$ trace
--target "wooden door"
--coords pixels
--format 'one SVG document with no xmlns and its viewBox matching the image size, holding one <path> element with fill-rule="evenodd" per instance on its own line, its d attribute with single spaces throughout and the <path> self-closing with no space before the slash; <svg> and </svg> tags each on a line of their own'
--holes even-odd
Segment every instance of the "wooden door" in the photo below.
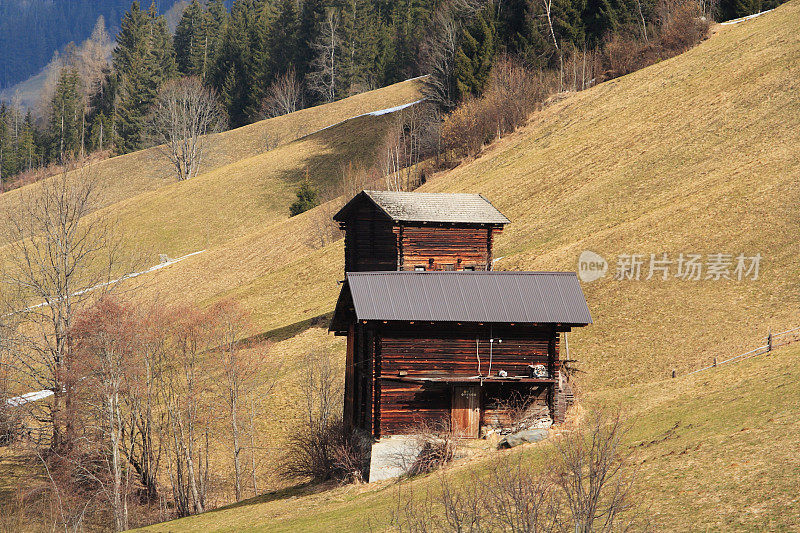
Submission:
<svg viewBox="0 0 800 533">
<path fill-rule="evenodd" d="M 455 386 L 453 389 L 451 412 L 451 425 L 454 432 L 463 437 L 472 438 L 477 438 L 479 433 L 480 409 L 480 391 L 478 386 Z"/>
</svg>

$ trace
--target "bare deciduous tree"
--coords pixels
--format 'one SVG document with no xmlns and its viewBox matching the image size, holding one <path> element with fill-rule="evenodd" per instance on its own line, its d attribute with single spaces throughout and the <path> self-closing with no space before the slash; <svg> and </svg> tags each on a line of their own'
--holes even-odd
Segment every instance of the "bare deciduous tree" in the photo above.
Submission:
<svg viewBox="0 0 800 533">
<path fill-rule="evenodd" d="M 162 87 L 151 111 L 150 122 L 153 139 L 175 168 L 177 179 L 180 181 L 192 178 L 197 174 L 204 158 L 208 140 L 207 135 L 221 130 L 225 123 L 225 114 L 214 92 L 204 86 L 198 78 L 190 77 L 169 81 Z"/>
<path fill-rule="evenodd" d="M 125 465 L 123 437 L 128 429 L 124 398 L 130 385 L 129 378 L 139 342 L 138 330 L 139 317 L 131 307 L 104 297 L 79 317 L 72 332 L 75 340 L 76 354 L 74 369 L 80 373 L 80 383 L 85 387 L 84 410 L 92 410 L 82 416 L 93 418 L 91 425 L 95 425 L 98 438 L 90 444 L 106 458 L 107 472 L 110 482 L 100 484 L 110 503 L 116 531 L 128 530 L 128 498 L 130 490 L 130 470 Z M 93 475 L 98 482 L 106 476 Z"/>
<path fill-rule="evenodd" d="M 450 111 L 457 105 L 457 95 L 453 80 L 453 73 L 455 66 L 455 57 L 458 50 L 461 29 L 464 22 L 473 18 L 487 3 L 482 0 L 451 0 L 441 3 L 435 14 L 430 32 L 421 47 L 421 56 L 422 70 L 429 74 L 424 81 L 423 91 L 427 100 L 433 103 L 443 111 Z"/>
<path fill-rule="evenodd" d="M 560 488 L 569 509 L 574 530 L 579 533 L 619 531 L 626 528 L 620 522 L 620 515 L 630 511 L 633 505 L 631 498 L 634 475 L 626 469 L 629 453 L 622 441 L 627 431 L 618 412 L 614 415 L 599 412 L 590 414 L 581 427 L 556 441 L 556 484 Z"/>
<path fill-rule="evenodd" d="M 228 410 L 228 419 L 231 441 L 231 452 L 234 474 L 234 491 L 236 502 L 243 498 L 243 476 L 242 453 L 246 448 L 244 441 L 244 435 L 247 425 L 244 418 L 244 410 L 250 407 L 250 425 L 253 425 L 253 416 L 256 402 L 270 393 L 275 384 L 274 376 L 276 368 L 268 372 L 273 379 L 267 378 L 266 382 L 262 381 L 261 374 L 267 367 L 263 351 L 259 346 L 245 351 L 240 344 L 247 328 L 249 319 L 246 312 L 233 300 L 222 300 L 210 310 L 209 321 L 216 331 L 220 367 L 224 375 L 224 383 L 220 390 Z M 251 454 L 255 454 L 254 444 L 251 438 Z"/>
<path fill-rule="evenodd" d="M 277 78 L 270 86 L 263 104 L 264 114 L 267 118 L 276 117 L 294 112 L 302 108 L 301 100 L 302 96 L 302 87 L 293 67 Z"/>
<path fill-rule="evenodd" d="M 340 21 L 338 13 L 334 8 L 328 8 L 326 12 L 317 37 L 311 46 L 315 53 L 315 57 L 311 62 L 308 77 L 308 88 L 320 95 L 325 102 L 332 102 L 336 99 L 338 91 L 340 61 L 339 57 L 341 41 L 338 33 Z"/>
<path fill-rule="evenodd" d="M 549 460 L 543 465 L 537 465 L 536 459 L 519 454 L 502 458 L 487 472 L 472 471 L 466 478 L 441 472 L 437 489 L 416 497 L 412 494 L 404 495 L 398 490 L 397 508 L 392 517 L 393 526 L 400 531 L 417 532 L 440 531 L 507 531 L 524 533 L 624 531 L 640 525 L 622 517 L 632 511 L 631 491 L 633 479 L 622 440 L 625 430 L 619 417 L 595 413 L 580 427 L 558 438 L 545 457 Z"/>
<path fill-rule="evenodd" d="M 170 315 L 167 363 L 171 368 L 160 374 L 161 380 L 160 387 L 167 416 L 168 427 L 165 440 L 168 451 L 168 470 L 178 516 L 204 512 L 208 470 L 208 435 L 211 413 L 204 401 L 207 397 L 210 387 L 210 378 L 201 356 L 213 348 L 214 337 L 208 331 L 205 314 L 195 309 L 187 308 L 175 308 Z"/>
<path fill-rule="evenodd" d="M 68 445 L 72 436 L 72 373 L 70 368 L 73 348 L 70 333 L 75 314 L 82 303 L 96 293 L 106 291 L 113 274 L 119 274 L 121 256 L 119 245 L 106 218 L 92 211 L 98 204 L 97 179 L 86 167 L 77 166 L 71 174 L 66 166 L 60 174 L 42 181 L 21 197 L 18 206 L 7 216 L 8 250 L 5 272 L 2 279 L 4 285 L 20 292 L 28 307 L 17 311 L 16 315 L 27 324 L 18 338 L 19 348 L 12 364 L 28 379 L 27 385 L 53 391 L 53 400 L 47 404 L 47 411 L 37 418 L 51 425 L 51 447 L 56 450 Z"/>
</svg>

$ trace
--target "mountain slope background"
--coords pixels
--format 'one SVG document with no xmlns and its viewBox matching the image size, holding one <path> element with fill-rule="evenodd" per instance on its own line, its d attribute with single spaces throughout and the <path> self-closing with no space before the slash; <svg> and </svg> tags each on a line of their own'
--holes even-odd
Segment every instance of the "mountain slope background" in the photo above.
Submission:
<svg viewBox="0 0 800 533">
<path fill-rule="evenodd" d="M 55 53 L 70 42 L 79 43 L 89 37 L 99 16 L 104 17 L 108 28 L 116 28 L 131 4 L 131 0 L 107 0 L 100 2 L 85 0 L 29 0 L 21 2 L 14 0 L 1 0 L 0 5 L 0 57 L 0 90 L 10 87 L 35 75 L 49 63 Z M 163 0 L 157 3 L 162 13 L 168 11 L 177 1 Z"/>
<path fill-rule="evenodd" d="M 795 396 L 785 392 L 795 380 L 796 350 L 787 349 L 780 357 L 744 362 L 713 374 L 682 377 L 689 371 L 760 345 L 766 333 L 800 325 L 800 267 L 797 257 L 800 228 L 800 31 L 800 3 L 795 0 L 749 22 L 719 29 L 713 37 L 682 55 L 577 94 L 562 95 L 532 117 L 527 126 L 488 147 L 478 158 L 430 179 L 419 191 L 482 192 L 513 221 L 497 242 L 497 269 L 576 270 L 579 253 L 590 249 L 609 260 L 609 275 L 583 286 L 595 324 L 570 334 L 570 355 L 584 372 L 578 379 L 588 401 L 620 403 L 641 416 L 633 444 L 650 442 L 669 434 L 676 421 L 687 424 L 676 439 L 644 447 L 642 497 L 653 506 L 659 522 L 678 530 L 694 527 L 681 506 L 694 510 L 708 527 L 791 528 L 798 504 L 787 487 L 796 486 L 798 471 L 790 456 L 800 407 Z M 154 185 L 138 195 L 134 188 L 107 203 L 131 237 L 129 248 L 173 255 L 207 250 L 147 277 L 138 291 L 143 299 L 157 295 L 205 306 L 231 296 L 253 313 L 253 336 L 270 339 L 269 358 L 284 364 L 281 384 L 260 424 L 271 462 L 296 414 L 296 364 L 312 350 L 326 349 L 344 359 L 344 342 L 327 334 L 323 317 L 333 309 L 343 269 L 342 241 L 323 242 L 316 229 L 342 198 L 289 219 L 291 188 L 316 161 L 312 177 L 321 184 L 336 182 L 342 161 L 373 159 L 373 141 L 389 124 L 391 116 L 361 117 L 305 137 L 292 136 L 275 149 L 245 153 L 187 183 Z M 392 504 L 392 492 L 352 487 L 288 502 L 273 494 L 233 510 L 216 512 L 165 526 L 171 530 L 183 527 L 270 529 L 278 518 L 299 529 L 347 521 L 354 531 Z M 618 254 L 730 253 L 763 256 L 758 280 L 612 280 Z M 378 100 L 364 100 L 348 112 L 349 117 L 418 99 L 401 85 L 387 88 Z M 117 175 L 114 168 L 145 152 L 104 161 L 106 179 L 154 179 L 149 163 Z M 742 515 L 737 505 L 744 498 L 749 510 Z M 676 368 L 679 380 L 664 380 Z M 229 207 L 215 211 L 208 207 L 217 204 Z M 754 459 L 759 453 L 776 460 Z"/>
<path fill-rule="evenodd" d="M 576 270 L 580 252 L 593 250 L 610 261 L 607 277 L 583 286 L 595 324 L 570 334 L 570 355 L 584 372 L 578 378 L 585 402 L 622 405 L 635 427 L 630 443 L 641 472 L 639 494 L 660 529 L 790 529 L 797 526 L 797 502 L 792 492 L 800 473 L 792 454 L 800 407 L 795 396 L 786 392 L 795 379 L 797 349 L 788 348 L 775 357 L 749 360 L 723 369 L 682 377 L 690 371 L 759 346 L 769 330 L 777 331 L 800 325 L 800 266 L 796 260 L 800 220 L 800 158 L 796 149 L 800 141 L 800 39 L 797 26 L 800 4 L 795 1 L 746 23 L 718 29 L 713 37 L 685 54 L 633 74 L 557 100 L 532 117 L 530 125 L 491 146 L 475 160 L 429 180 L 419 191 L 482 192 L 513 221 L 497 241 L 497 269 Z M 265 274 L 232 282 L 240 271 L 257 272 L 261 251 L 309 231 L 300 217 L 229 243 L 159 273 L 153 283 L 170 291 L 190 286 L 188 298 L 208 302 L 231 295 L 252 310 L 259 329 L 276 334 L 302 327 L 333 308 L 343 267 L 341 241 L 291 254 L 291 261 L 275 268 L 264 263 Z M 348 487 L 314 495 L 302 491 L 270 494 L 235 508 L 164 525 L 165 529 L 323 530 L 334 524 L 352 531 L 384 527 L 397 500 L 394 487 Z M 722 253 L 763 255 L 758 280 L 648 280 L 620 281 L 612 279 L 618 254 Z M 344 344 L 326 333 L 323 325 L 273 345 L 270 357 L 289 362 L 323 344 L 343 356 Z M 293 389 L 287 384 L 275 402 L 279 409 L 292 404 Z M 418 495 L 437 482 L 427 478 L 412 482 Z M 217 287 L 202 283 L 207 272 L 227 281 Z M 265 433 L 277 426 L 265 421 Z M 674 368 L 679 379 L 667 379 Z"/>
</svg>

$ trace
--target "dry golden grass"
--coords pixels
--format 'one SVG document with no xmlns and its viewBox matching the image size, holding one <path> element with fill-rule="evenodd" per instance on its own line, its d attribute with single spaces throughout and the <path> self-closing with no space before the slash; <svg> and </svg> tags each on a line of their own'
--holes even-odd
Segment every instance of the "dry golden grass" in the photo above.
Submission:
<svg viewBox="0 0 800 533">
<path fill-rule="evenodd" d="M 200 173 L 208 173 L 249 158 L 260 155 L 322 129 L 359 115 L 377 110 L 413 102 L 420 98 L 420 80 L 410 80 L 384 88 L 357 95 L 332 103 L 306 109 L 287 115 L 257 122 L 253 124 L 211 136 L 209 140 L 208 152 Z M 169 163 L 156 147 L 112 158 L 94 164 L 93 169 L 100 178 L 103 205 L 109 205 L 174 184 L 175 178 Z M 0 195 L 0 213 L 12 207 L 27 187 Z M 238 167 L 238 171 L 246 171 L 246 167 Z"/>
<path fill-rule="evenodd" d="M 794 1 L 763 17 L 724 29 L 688 53 L 557 102 L 535 115 L 528 126 L 490 147 L 479 158 L 432 179 L 421 191 L 482 192 L 513 221 L 497 242 L 498 269 L 576 269 L 579 252 L 592 249 L 611 262 L 605 279 L 583 285 L 595 323 L 570 335 L 571 355 L 587 373 L 580 384 L 596 401 L 619 402 L 638 414 L 633 444 L 657 441 L 641 447 L 642 495 L 663 529 L 796 528 L 797 500 L 792 491 L 800 474 L 793 449 L 800 411 L 795 384 L 797 350 L 693 377 L 662 381 L 674 367 L 681 377 L 689 370 L 754 347 L 768 330 L 800 325 L 800 264 L 796 261 L 800 219 L 800 98 L 800 3 Z M 254 313 L 257 334 L 283 331 L 332 310 L 342 272 L 342 241 L 319 247 L 315 230 L 322 207 L 287 221 L 285 213 L 297 173 L 313 156 L 331 149 L 311 136 L 211 173 L 198 182 L 171 186 L 119 204 L 134 242 L 174 256 L 206 247 L 209 251 L 161 271 L 148 280 L 147 290 L 205 304 L 231 295 Z M 385 521 L 393 503 L 392 489 L 354 486 L 292 500 L 293 492 L 264 496 L 249 505 L 159 526 L 161 530 L 307 530 L 335 528 L 354 531 Z M 617 254 L 661 254 L 730 252 L 763 255 L 758 281 L 612 281 Z M 342 343 L 316 327 L 286 341 L 277 357 L 293 359 L 326 342 L 343 353 Z M 264 421 L 265 434 L 282 426 L 278 415 Z M 285 386 L 282 397 L 289 407 L 297 396 Z M 271 165 L 294 169 L 286 181 Z M 253 193 L 268 188 L 268 199 Z"/>
<path fill-rule="evenodd" d="M 772 329 L 800 325 L 800 264 L 797 260 L 797 239 L 800 234 L 800 97 L 800 4 L 794 1 L 769 14 L 722 31 L 685 54 L 565 99 L 535 115 L 529 126 L 488 149 L 480 158 L 429 182 L 421 191 L 482 192 L 513 221 L 497 242 L 498 269 L 575 270 L 582 250 L 593 250 L 610 261 L 608 276 L 583 286 L 595 323 L 571 335 L 572 354 L 589 374 L 588 386 L 616 386 L 663 377 L 674 367 L 681 373 L 710 362 L 713 357 L 747 351 Z M 664 252 L 675 260 L 680 252 L 762 254 L 759 281 L 613 281 L 618 254 Z"/>
<path fill-rule="evenodd" d="M 800 44 L 795 21 L 800 5 L 791 2 L 770 14 L 723 31 L 686 54 L 562 100 L 534 116 L 527 127 L 490 147 L 480 158 L 434 178 L 421 191 L 482 192 L 513 220 L 497 242 L 498 269 L 541 269 L 576 270 L 579 252 L 589 249 L 609 259 L 609 273 L 604 279 L 583 285 L 595 323 L 571 335 L 572 354 L 587 372 L 584 387 L 615 386 L 665 377 L 674 367 L 681 373 L 755 346 L 771 327 L 776 330 L 800 323 L 800 265 L 796 260 L 800 197 L 800 158 L 797 147 L 800 143 Z M 190 287 L 188 296 L 204 302 L 232 294 L 253 310 L 263 330 L 283 327 L 331 311 L 343 265 L 340 241 L 315 251 L 312 214 L 259 230 L 162 272 L 155 286 Z M 613 281 L 617 255 L 628 253 L 664 253 L 676 260 L 678 253 L 760 253 L 763 257 L 758 281 Z"/>
<path fill-rule="evenodd" d="M 800 477 L 800 460 L 796 452 L 796 436 L 800 428 L 800 389 L 795 386 L 800 376 L 797 363 L 800 351 L 795 345 L 764 356 L 703 373 L 594 394 L 585 399 L 588 404 L 618 405 L 624 409 L 633 428 L 626 438 L 637 480 L 634 490 L 635 511 L 657 531 L 745 530 L 786 531 L 800 528 L 800 502 L 795 491 Z M 381 531 L 388 527 L 397 505 L 397 486 L 392 481 L 367 485 L 338 487 L 299 487 L 272 492 L 233 506 L 201 515 L 145 528 L 149 531 L 330 531 Z M 498 456 L 521 451 L 515 450 L 468 462 L 454 464 L 449 471 L 466 482 L 465 472 L 490 470 Z M 438 482 L 435 474 L 414 479 L 403 487 L 403 493 L 423 497 L 429 489 L 436 493 Z M 538 460 L 547 450 L 548 442 L 524 446 L 521 452 Z"/>
</svg>

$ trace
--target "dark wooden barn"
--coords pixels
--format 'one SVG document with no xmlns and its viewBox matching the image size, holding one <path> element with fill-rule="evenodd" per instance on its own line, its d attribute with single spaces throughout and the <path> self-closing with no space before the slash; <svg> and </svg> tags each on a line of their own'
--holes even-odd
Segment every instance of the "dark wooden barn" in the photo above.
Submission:
<svg viewBox="0 0 800 533">
<path fill-rule="evenodd" d="M 421 424 L 445 421 L 463 437 L 478 437 L 483 430 L 507 428 L 515 411 L 513 401 L 524 401 L 526 413 L 538 414 L 542 423 L 563 421 L 566 397 L 559 344 L 561 333 L 592 322 L 576 274 L 563 272 L 492 272 L 494 240 L 509 220 L 481 195 L 362 191 L 334 216 L 345 233 L 345 277 L 330 328 L 336 334 L 347 336 L 344 420 L 347 426 L 364 430 L 374 438 L 368 479 L 387 477 L 386 458 L 395 453 L 383 447 L 404 435 L 414 433 Z"/>
<path fill-rule="evenodd" d="M 468 270 L 481 271 L 492 270 L 493 241 L 509 220 L 481 195 L 371 191 L 361 191 L 333 217 L 345 232 L 345 272 L 378 271 L 431 270 L 454 271 Z"/>
<path fill-rule="evenodd" d="M 338 301 L 330 330 L 347 337 L 344 419 L 348 425 L 368 431 L 375 438 L 412 432 L 422 422 L 448 420 L 463 437 L 478 437 L 481 427 L 500 427 L 506 420 L 507 400 L 515 394 L 533 399 L 531 407 L 539 407 L 557 423 L 564 419 L 564 403 L 559 348 L 560 333 L 592 322 L 575 273 L 559 272 L 349 272 Z"/>
</svg>

